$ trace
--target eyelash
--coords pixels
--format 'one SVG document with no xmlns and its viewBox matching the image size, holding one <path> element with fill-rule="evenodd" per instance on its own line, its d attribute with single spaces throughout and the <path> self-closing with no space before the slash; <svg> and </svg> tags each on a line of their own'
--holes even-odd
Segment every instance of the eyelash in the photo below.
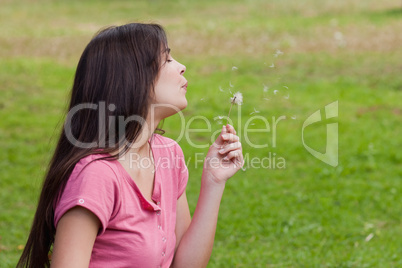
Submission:
<svg viewBox="0 0 402 268">
<path fill-rule="evenodd" d="M 174 60 L 168 59 L 167 60 L 168 63 L 173 61 Z"/>
</svg>

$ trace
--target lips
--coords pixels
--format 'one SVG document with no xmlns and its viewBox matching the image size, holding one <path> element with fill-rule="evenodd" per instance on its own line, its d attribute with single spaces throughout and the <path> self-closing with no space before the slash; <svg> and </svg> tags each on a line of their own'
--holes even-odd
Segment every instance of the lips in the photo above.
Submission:
<svg viewBox="0 0 402 268">
<path fill-rule="evenodd" d="M 184 88 L 186 90 L 187 90 L 188 82 L 187 82 L 181 87 Z"/>
</svg>

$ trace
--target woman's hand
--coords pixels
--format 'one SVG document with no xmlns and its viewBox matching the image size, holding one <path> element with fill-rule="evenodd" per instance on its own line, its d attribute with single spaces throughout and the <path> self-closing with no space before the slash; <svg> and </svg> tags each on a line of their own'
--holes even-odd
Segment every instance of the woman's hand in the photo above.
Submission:
<svg viewBox="0 0 402 268">
<path fill-rule="evenodd" d="M 235 130 L 231 125 L 227 124 L 226 126 L 223 126 L 221 134 L 211 146 L 206 157 L 203 170 L 205 178 L 219 184 L 223 184 L 239 170 L 244 165 L 244 161 L 242 153 L 242 149 L 241 144 Z"/>
</svg>

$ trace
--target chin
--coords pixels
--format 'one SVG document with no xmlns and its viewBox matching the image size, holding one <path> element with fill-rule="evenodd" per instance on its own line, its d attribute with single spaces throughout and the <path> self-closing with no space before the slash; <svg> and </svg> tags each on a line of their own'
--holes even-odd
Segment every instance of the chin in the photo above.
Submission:
<svg viewBox="0 0 402 268">
<path fill-rule="evenodd" d="M 188 103 L 187 104 L 187 100 L 185 100 L 180 103 L 172 104 L 157 104 L 154 106 L 156 114 L 159 114 L 159 117 L 164 118 L 166 118 L 176 114 L 180 112 L 186 108 Z"/>
<path fill-rule="evenodd" d="M 183 102 L 183 106 L 179 109 L 182 110 L 183 110 L 187 107 L 188 103 L 186 99 L 184 104 Z"/>
</svg>

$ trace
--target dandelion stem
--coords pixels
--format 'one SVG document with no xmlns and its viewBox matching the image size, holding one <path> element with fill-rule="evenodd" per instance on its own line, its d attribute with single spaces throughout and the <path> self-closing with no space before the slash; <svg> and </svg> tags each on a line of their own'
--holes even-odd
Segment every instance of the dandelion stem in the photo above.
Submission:
<svg viewBox="0 0 402 268">
<path fill-rule="evenodd" d="M 228 123 L 228 122 L 230 115 L 233 104 L 233 103 L 232 101 L 230 108 L 227 119 L 227 125 Z"/>
</svg>

